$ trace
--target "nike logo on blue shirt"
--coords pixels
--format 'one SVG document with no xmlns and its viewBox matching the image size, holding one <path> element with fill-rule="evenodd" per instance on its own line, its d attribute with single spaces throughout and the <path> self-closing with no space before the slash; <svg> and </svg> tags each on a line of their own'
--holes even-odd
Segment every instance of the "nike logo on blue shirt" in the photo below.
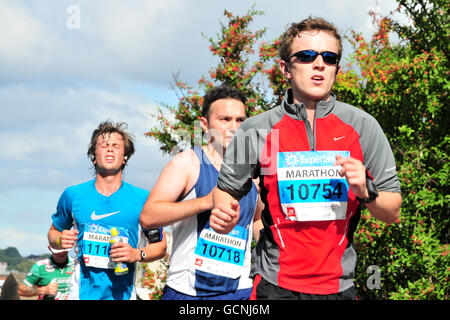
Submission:
<svg viewBox="0 0 450 320">
<path fill-rule="evenodd" d="M 91 215 L 91 219 L 93 220 L 97 220 L 105 218 L 113 215 L 120 212 L 121 211 L 118 211 L 110 213 L 99 215 L 95 214 L 95 209 Z"/>
</svg>

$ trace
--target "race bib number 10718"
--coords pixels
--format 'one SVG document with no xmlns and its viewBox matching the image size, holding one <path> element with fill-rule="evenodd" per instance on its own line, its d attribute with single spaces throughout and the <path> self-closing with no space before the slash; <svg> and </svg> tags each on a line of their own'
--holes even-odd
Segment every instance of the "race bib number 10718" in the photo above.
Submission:
<svg viewBox="0 0 450 320">
<path fill-rule="evenodd" d="M 208 273 L 230 278 L 235 279 L 241 276 L 244 263 L 248 233 L 247 229 L 239 225 L 237 225 L 231 232 L 225 235 L 219 234 L 217 233 L 209 227 L 202 230 L 199 237 L 195 251 L 194 258 L 194 268 Z"/>
<path fill-rule="evenodd" d="M 307 152 L 278 152 L 277 171 L 279 192 L 282 209 L 287 219 L 294 221 L 314 221 L 337 220 L 345 219 L 346 215 L 348 196 L 348 184 L 345 178 L 340 176 L 339 172 L 341 168 L 333 165 L 336 160 L 336 155 L 341 155 L 344 157 L 350 157 L 350 151 L 311 151 Z"/>
</svg>

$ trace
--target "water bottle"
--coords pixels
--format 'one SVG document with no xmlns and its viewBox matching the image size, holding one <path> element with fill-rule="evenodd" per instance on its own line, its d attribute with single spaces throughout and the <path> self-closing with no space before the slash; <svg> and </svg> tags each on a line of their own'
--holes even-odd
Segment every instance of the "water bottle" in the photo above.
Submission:
<svg viewBox="0 0 450 320">
<path fill-rule="evenodd" d="M 128 267 L 126 263 L 122 262 L 114 262 L 114 270 L 116 275 L 123 275 L 128 273 Z M 122 242 L 122 240 L 120 236 L 118 234 L 118 230 L 115 228 L 111 228 L 110 233 L 111 231 L 111 236 L 109 241 L 111 245 L 118 242 Z"/>
</svg>

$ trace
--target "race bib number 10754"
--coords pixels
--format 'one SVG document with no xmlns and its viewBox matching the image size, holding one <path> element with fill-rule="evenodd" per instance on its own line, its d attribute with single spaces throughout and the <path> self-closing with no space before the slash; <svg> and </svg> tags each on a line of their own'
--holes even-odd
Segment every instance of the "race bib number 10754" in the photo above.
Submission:
<svg viewBox="0 0 450 320">
<path fill-rule="evenodd" d="M 340 176 L 339 172 L 341 168 L 333 165 L 336 160 L 336 155 L 341 155 L 345 157 L 351 156 L 349 151 L 310 151 L 306 152 L 282 152 L 278 153 L 277 169 L 278 183 L 281 204 L 283 211 L 288 219 L 295 221 L 313 221 L 336 220 L 346 219 L 346 215 L 348 196 L 348 184 L 345 178 Z"/>
</svg>

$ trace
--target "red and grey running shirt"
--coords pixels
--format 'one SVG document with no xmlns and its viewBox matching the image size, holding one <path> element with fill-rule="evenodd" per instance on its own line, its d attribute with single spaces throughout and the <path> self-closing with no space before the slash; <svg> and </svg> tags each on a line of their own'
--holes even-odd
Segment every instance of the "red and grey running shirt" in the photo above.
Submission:
<svg viewBox="0 0 450 320">
<path fill-rule="evenodd" d="M 353 247 L 353 234 L 360 217 L 360 204 L 344 179 L 339 174 L 339 168 L 333 165 L 337 155 L 348 156 L 361 160 L 380 191 L 400 192 L 400 184 L 397 177 L 395 160 L 387 138 L 376 120 L 362 110 L 336 100 L 332 95 L 329 102 L 317 102 L 314 129 L 313 133 L 304 104 L 293 104 L 291 90 L 289 90 L 280 106 L 248 119 L 240 126 L 226 152 L 217 184 L 218 188 L 239 199 L 250 190 L 252 178 L 259 177 L 261 198 L 266 206 L 261 215 L 264 227 L 260 240 L 253 253 L 252 275 L 259 274 L 272 284 L 294 291 L 313 294 L 330 294 L 343 291 L 353 286 L 356 253 Z"/>
</svg>

